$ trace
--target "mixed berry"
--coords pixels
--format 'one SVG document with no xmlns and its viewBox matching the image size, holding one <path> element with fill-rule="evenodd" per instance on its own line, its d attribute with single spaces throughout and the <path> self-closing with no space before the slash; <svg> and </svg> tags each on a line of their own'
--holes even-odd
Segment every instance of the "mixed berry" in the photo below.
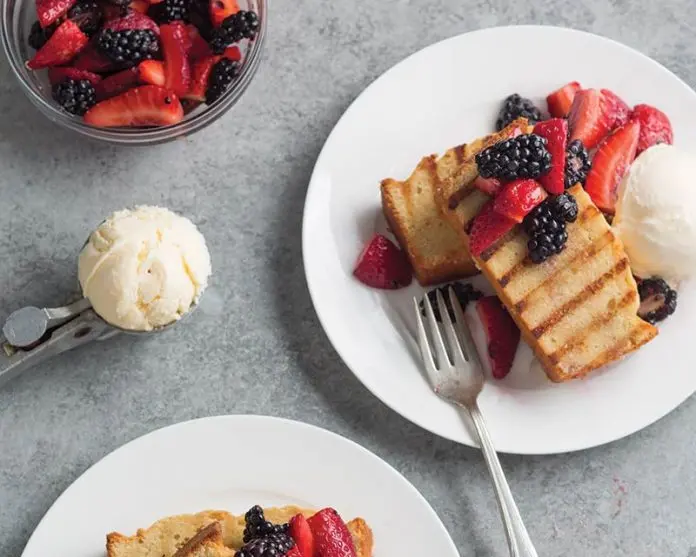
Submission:
<svg viewBox="0 0 696 557">
<path fill-rule="evenodd" d="M 32 70 L 48 69 L 53 99 L 66 112 L 83 117 L 87 123 L 99 127 L 163 126 L 176 124 L 202 103 L 210 105 L 219 100 L 239 76 L 242 60 L 241 41 L 255 39 L 260 29 L 260 20 L 255 12 L 240 9 L 237 0 L 37 0 L 37 20 L 31 28 L 27 43 L 37 52 L 26 64 Z"/>
<path fill-rule="evenodd" d="M 639 312 L 640 317 L 649 323 L 654 324 L 665 319 L 674 313 L 676 309 L 678 296 L 676 291 L 669 286 L 666 281 L 661 278 L 656 277 L 651 279 L 638 280 L 638 291 L 641 301 Z"/>
</svg>

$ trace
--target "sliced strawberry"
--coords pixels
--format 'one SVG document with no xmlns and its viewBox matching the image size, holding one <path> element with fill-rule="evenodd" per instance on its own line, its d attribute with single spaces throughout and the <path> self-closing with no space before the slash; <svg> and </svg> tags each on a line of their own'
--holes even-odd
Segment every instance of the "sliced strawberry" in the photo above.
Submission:
<svg viewBox="0 0 696 557">
<path fill-rule="evenodd" d="M 226 48 L 223 54 L 223 57 L 229 59 L 233 61 L 240 62 L 242 59 L 242 53 L 239 47 L 235 45 L 233 45 Z"/>
<path fill-rule="evenodd" d="M 329 508 L 325 508 L 308 519 L 308 523 L 314 538 L 317 557 L 356 557 L 356 553 L 352 537 L 346 525 L 336 510 Z"/>
<path fill-rule="evenodd" d="M 106 56 L 99 52 L 95 44 L 91 43 L 83 50 L 73 63 L 72 66 L 77 69 L 100 73 L 112 71 L 115 68 L 113 62 L 106 57 Z"/>
<path fill-rule="evenodd" d="M 221 56 L 211 55 L 195 63 L 193 70 L 193 77 L 190 90 L 185 96 L 186 99 L 202 102 L 205 102 L 208 86 L 210 74 L 215 64 L 220 60 Z"/>
<path fill-rule="evenodd" d="M 95 87 L 97 101 L 101 101 L 116 96 L 137 85 L 140 84 L 139 73 L 138 68 L 133 67 L 122 71 L 105 78 Z"/>
<path fill-rule="evenodd" d="M 240 11 L 240 8 L 237 0 L 210 0 L 209 5 L 210 17 L 213 24 L 216 27 L 220 26 L 224 20 L 226 18 Z"/>
<path fill-rule="evenodd" d="M 641 127 L 637 150 L 637 155 L 653 145 L 660 143 L 673 144 L 673 130 L 669 119 L 665 113 L 656 108 L 646 104 L 640 104 L 635 106 L 631 115 L 631 119 L 640 122 Z"/>
<path fill-rule="evenodd" d="M 614 121 L 614 117 L 606 111 L 607 106 L 600 91 L 595 89 L 585 89 L 577 92 L 570 110 L 568 118 L 570 130 L 570 140 L 580 139 L 588 150 L 593 149 L 608 134 Z"/>
<path fill-rule="evenodd" d="M 631 111 L 630 107 L 617 95 L 610 90 L 606 89 L 601 89 L 606 110 L 610 118 L 610 129 L 612 130 L 624 125 L 629 119 Z"/>
<path fill-rule="evenodd" d="M 74 4 L 76 4 L 77 0 L 38 0 L 36 3 L 36 8 L 38 20 L 42 28 L 46 28 L 63 17 Z"/>
<path fill-rule="evenodd" d="M 510 315 L 496 296 L 489 296 L 479 299 L 476 303 L 477 312 L 487 335 L 487 349 L 493 377 L 497 379 L 502 379 L 507 376 L 512 366 L 520 339 L 520 331 Z"/>
<path fill-rule="evenodd" d="M 189 44 L 189 36 L 185 25 L 181 22 L 175 22 L 161 26 L 160 34 L 161 42 L 164 55 L 165 83 L 165 87 L 180 96 L 184 96 L 189 90 L 191 83 L 191 69 L 189 59 L 187 53 L 187 44 Z"/>
<path fill-rule="evenodd" d="M 502 185 L 499 179 L 493 178 L 485 178 L 478 176 L 472 185 L 484 193 L 493 197 L 497 195 Z"/>
<path fill-rule="evenodd" d="M 139 13 L 146 14 L 149 8 L 150 4 L 145 0 L 134 0 L 129 4 L 129 8 Z"/>
<path fill-rule="evenodd" d="M 635 157 L 640 135 L 640 122 L 632 120 L 605 139 L 599 147 L 593 159 L 591 168 L 586 181 L 586 190 L 596 205 L 604 212 L 613 214 L 616 200 L 616 191 L 619 184 Z"/>
<path fill-rule="evenodd" d="M 74 58 L 79 52 L 85 48 L 89 40 L 88 36 L 80 30 L 76 24 L 70 20 L 67 20 L 60 25 L 49 39 L 27 64 L 29 68 L 35 70 L 53 66 L 58 66 L 66 64 Z"/>
<path fill-rule="evenodd" d="M 505 216 L 500 214 L 494 210 L 494 201 L 492 200 L 485 204 L 473 221 L 471 229 L 469 233 L 469 249 L 471 254 L 477 256 L 501 238 L 516 225 L 515 221 Z"/>
<path fill-rule="evenodd" d="M 376 234 L 364 249 L 358 259 L 353 273 L 355 277 L 363 283 L 374 288 L 385 289 L 398 289 L 409 285 L 412 280 L 412 269 L 404 253 L 388 239 L 382 235 Z"/>
<path fill-rule="evenodd" d="M 71 67 L 53 67 L 48 70 L 48 75 L 50 83 L 53 85 L 60 83 L 67 79 L 80 80 L 87 80 L 95 87 L 102 79 L 102 77 L 92 72 Z"/>
<path fill-rule="evenodd" d="M 565 85 L 547 96 L 547 102 L 548 110 L 552 117 L 557 118 L 563 118 L 567 117 L 576 94 L 581 88 L 580 82 L 574 81 Z"/>
<path fill-rule="evenodd" d="M 151 18 L 144 14 L 134 10 L 129 10 L 126 15 L 106 22 L 103 28 L 115 31 L 136 30 L 151 30 L 159 36 L 160 28 Z"/>
<path fill-rule="evenodd" d="M 174 125 L 182 120 L 184 116 L 183 108 L 177 96 L 171 92 L 157 86 L 147 85 L 125 91 L 120 95 L 101 102 L 96 105 L 85 114 L 85 122 L 91 125 L 100 127 L 155 126 Z"/>
<path fill-rule="evenodd" d="M 191 45 L 188 48 L 188 54 L 191 62 L 195 62 L 212 54 L 212 51 L 207 41 L 203 38 L 195 25 L 189 24 L 186 26 Z"/>
<path fill-rule="evenodd" d="M 163 87 L 165 86 L 165 76 L 164 63 L 158 60 L 145 60 L 138 65 L 138 73 L 140 82 Z"/>
<path fill-rule="evenodd" d="M 522 222 L 527 214 L 538 205 L 544 201 L 548 196 L 545 189 L 537 182 L 531 179 L 516 180 L 505 185 L 494 200 L 494 210 L 499 214 L 505 216 L 518 223 Z"/>
<path fill-rule="evenodd" d="M 568 124 L 565 119 L 555 118 L 538 123 L 534 128 L 534 133 L 547 139 L 547 148 L 551 155 L 551 168 L 549 172 L 539 177 L 539 181 L 544 188 L 550 193 L 556 195 L 563 193 L 564 189 L 564 185 L 566 161 L 566 152 L 568 132 Z"/>
<path fill-rule="evenodd" d="M 315 551 L 314 537 L 307 520 L 302 514 L 298 514 L 289 520 L 289 534 L 295 542 L 297 548 L 301 557 L 314 557 Z"/>
</svg>

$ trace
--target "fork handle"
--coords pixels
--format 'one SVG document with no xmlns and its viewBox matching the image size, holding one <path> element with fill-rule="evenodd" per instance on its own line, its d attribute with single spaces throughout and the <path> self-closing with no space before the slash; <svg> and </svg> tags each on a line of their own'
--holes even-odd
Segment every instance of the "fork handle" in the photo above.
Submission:
<svg viewBox="0 0 696 557">
<path fill-rule="evenodd" d="M 508 544 L 511 557 L 538 557 L 515 502 L 483 417 L 477 402 L 475 400 L 466 406 L 473 422 L 479 438 L 482 451 L 493 482 L 502 519 L 505 527 Z"/>
</svg>

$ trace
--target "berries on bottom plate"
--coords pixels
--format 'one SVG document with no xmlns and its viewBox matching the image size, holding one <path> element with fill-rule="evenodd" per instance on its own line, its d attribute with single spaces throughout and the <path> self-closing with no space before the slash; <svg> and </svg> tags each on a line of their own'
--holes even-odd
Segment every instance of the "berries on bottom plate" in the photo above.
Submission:
<svg viewBox="0 0 696 557">
<path fill-rule="evenodd" d="M 571 142 L 567 148 L 564 183 L 566 190 L 577 184 L 585 185 L 587 176 L 591 166 L 589 155 L 581 140 L 578 139 Z"/>
<path fill-rule="evenodd" d="M 577 92 L 582 88 L 579 82 L 574 81 L 565 85 L 547 96 L 547 105 L 550 115 L 554 118 L 566 118 L 568 115 L 574 99 Z"/>
<path fill-rule="evenodd" d="M 468 283 L 455 282 L 450 284 L 430 290 L 427 294 L 429 300 L 436 320 L 441 323 L 442 320 L 437 302 L 437 291 L 440 291 L 444 299 L 450 320 L 454 322 L 455 318 L 454 311 L 450 303 L 448 291 L 451 286 L 463 310 L 465 310 L 468 304 L 481 298 L 483 294 Z M 421 313 L 425 316 L 425 308 L 422 300 L 420 306 Z"/>
<path fill-rule="evenodd" d="M 245 544 L 240 550 L 236 552 L 235 557 L 279 557 L 286 556 L 290 550 L 295 547 L 295 543 L 293 539 L 286 534 L 270 534 L 263 538 L 256 538 Z"/>
<path fill-rule="evenodd" d="M 211 69 L 208 83 L 208 87 L 205 100 L 206 104 L 212 104 L 222 96 L 232 83 L 239 73 L 240 64 L 226 58 L 222 58 Z"/>
<path fill-rule="evenodd" d="M 507 376 L 512 367 L 520 338 L 520 331 L 510 315 L 496 296 L 486 296 L 477 301 L 476 309 L 485 331 L 487 339 L 487 350 L 493 378 L 502 379 Z"/>
<path fill-rule="evenodd" d="M 673 132 L 669 118 L 661 111 L 654 107 L 644 104 L 635 105 L 630 117 L 631 119 L 640 122 L 641 126 L 637 148 L 636 155 L 638 155 L 648 148 L 659 143 L 673 144 Z"/>
<path fill-rule="evenodd" d="M 387 238 L 376 233 L 358 258 L 353 274 L 362 283 L 377 289 L 398 289 L 408 286 L 412 281 L 412 269 L 404 253 Z"/>
<path fill-rule="evenodd" d="M 159 51 L 159 42 L 157 36 L 153 31 L 144 29 L 134 30 L 114 31 L 110 29 L 104 29 L 100 35 L 98 41 L 99 50 L 115 63 L 122 64 L 137 64 L 143 60 L 153 58 Z"/>
<path fill-rule="evenodd" d="M 256 12 L 241 10 L 226 18 L 218 28 L 214 30 L 210 45 L 214 53 L 218 54 L 222 54 L 227 47 L 244 39 L 254 40 L 260 28 L 260 22 Z"/>
<path fill-rule="evenodd" d="M 260 506 L 256 505 L 245 514 L 245 528 L 243 534 L 243 541 L 246 543 L 258 538 L 263 538 L 273 534 L 286 534 L 289 528 L 288 524 L 275 525 L 265 519 L 263 510 Z"/>
<path fill-rule="evenodd" d="M 534 133 L 546 139 L 547 141 L 547 148 L 551 157 L 551 169 L 545 174 L 541 175 L 538 179 L 547 192 L 556 195 L 560 194 L 565 190 L 564 182 L 566 163 L 566 151 L 568 131 L 568 125 L 566 119 L 554 118 L 537 124 L 534 128 Z"/>
<path fill-rule="evenodd" d="M 542 119 L 541 113 L 531 100 L 520 96 L 516 93 L 507 97 L 504 101 L 496 122 L 496 130 L 500 131 L 506 127 L 516 119 L 521 117 L 529 119 L 530 125 L 534 125 Z"/>
<path fill-rule="evenodd" d="M 148 85 L 128 90 L 120 95 L 98 103 L 85 114 L 85 122 L 96 127 L 121 127 L 164 126 L 173 125 L 180 122 L 184 116 L 183 108 L 179 99 L 175 94 L 160 87 Z"/>
<path fill-rule="evenodd" d="M 337 557 L 355 557 L 356 553 L 352 537 L 349 530 L 337 511 L 331 508 L 326 508 L 321 510 L 307 520 L 314 538 L 316 552 L 318 556 Z"/>
<path fill-rule="evenodd" d="M 82 116 L 91 108 L 96 104 L 96 95 L 94 87 L 89 80 L 78 80 L 69 79 L 57 84 L 52 87 L 52 95 L 55 101 L 66 111 L 75 115 Z"/>
<path fill-rule="evenodd" d="M 678 296 L 676 291 L 669 286 L 662 278 L 655 277 L 641 280 L 638 281 L 638 291 L 641 302 L 638 313 L 640 317 L 649 323 L 654 324 L 665 319 L 674 313 L 676 309 Z"/>
<path fill-rule="evenodd" d="M 476 161 L 479 173 L 484 178 L 498 178 L 505 181 L 514 180 L 520 178 L 537 178 L 551 169 L 551 156 L 546 147 L 547 143 L 546 139 L 534 134 L 527 134 L 518 136 L 495 144 L 476 155 Z"/>
<path fill-rule="evenodd" d="M 565 248 L 568 237 L 566 223 L 576 221 L 578 214 L 578 208 L 575 199 L 568 194 L 563 194 L 554 198 L 550 198 L 533 210 L 523 221 L 523 227 L 529 238 L 527 245 L 531 261 L 536 264 L 542 263 L 551 256 L 561 252 Z"/>
</svg>

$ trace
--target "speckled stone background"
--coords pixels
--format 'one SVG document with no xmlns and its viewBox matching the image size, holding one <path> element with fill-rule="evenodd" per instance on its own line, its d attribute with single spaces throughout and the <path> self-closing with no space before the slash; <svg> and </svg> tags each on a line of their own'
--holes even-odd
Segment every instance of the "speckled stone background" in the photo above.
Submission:
<svg viewBox="0 0 696 557">
<path fill-rule="evenodd" d="M 615 38 L 655 58 L 693 86 L 696 82 L 696 11 L 688 0 L 649 2 L 645 0 L 382 0 L 378 2 L 344 2 L 321 0 L 272 0 L 269 42 L 262 70 L 239 106 L 211 128 L 187 140 L 155 148 L 132 150 L 89 144 L 47 122 L 23 97 L 2 56 L 0 65 L 0 317 L 23 304 L 51 304 L 65 300 L 75 288 L 75 258 L 82 241 L 103 215 L 134 202 L 163 204 L 194 216 L 210 243 L 216 271 L 213 290 L 228 312 L 205 311 L 165 336 L 144 342 L 125 337 L 74 352 L 36 369 L 0 390 L 0 557 L 19 557 L 32 530 L 58 495 L 95 461 L 129 440 L 167 424 L 212 414 L 258 413 L 282 416 L 321 425 L 356 440 L 395 466 L 425 495 L 445 522 L 463 557 L 507 555 L 501 525 L 480 453 L 435 437 L 388 410 L 364 389 L 340 361 L 320 327 L 310 303 L 301 265 L 301 214 L 309 176 L 321 146 L 339 116 L 366 85 L 399 60 L 430 43 L 466 31 L 499 24 L 540 23 L 577 27 Z M 664 420 L 627 440 L 578 454 L 541 458 L 502 457 L 513 490 L 541 556 L 696 557 L 696 404 L 692 399 Z M 529 71 L 543 65 L 543 51 Z"/>
</svg>

